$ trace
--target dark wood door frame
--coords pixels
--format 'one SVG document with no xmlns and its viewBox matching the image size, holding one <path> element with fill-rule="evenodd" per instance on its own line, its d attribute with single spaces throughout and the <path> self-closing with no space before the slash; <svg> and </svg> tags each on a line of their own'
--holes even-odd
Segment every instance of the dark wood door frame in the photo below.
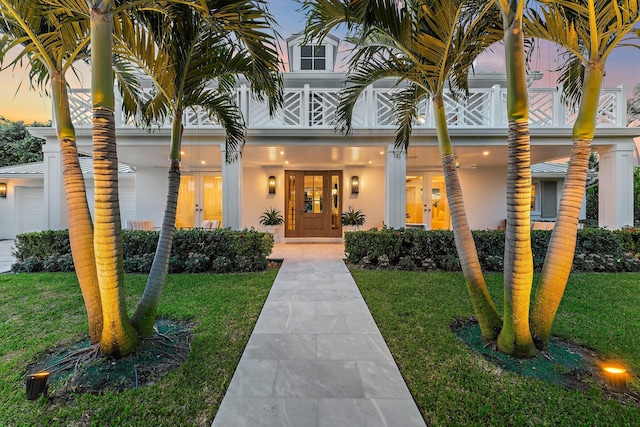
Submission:
<svg viewBox="0 0 640 427">
<path fill-rule="evenodd" d="M 285 197 L 285 237 L 342 237 L 342 228 L 340 222 L 340 215 L 342 211 L 342 171 L 330 171 L 304 170 L 296 171 L 286 170 L 285 175 L 286 186 Z"/>
</svg>

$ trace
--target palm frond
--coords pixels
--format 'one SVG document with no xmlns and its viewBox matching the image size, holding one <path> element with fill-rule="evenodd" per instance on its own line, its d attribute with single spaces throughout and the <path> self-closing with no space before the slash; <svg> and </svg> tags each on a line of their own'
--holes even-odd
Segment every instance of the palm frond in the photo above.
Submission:
<svg viewBox="0 0 640 427">
<path fill-rule="evenodd" d="M 576 109 L 580 103 L 583 91 L 583 87 L 585 71 L 585 65 L 578 57 L 566 53 L 562 56 L 566 59 L 556 71 L 561 72 L 558 78 L 558 82 L 562 87 L 562 100 L 572 109 Z"/>
<path fill-rule="evenodd" d="M 235 93 L 219 92 L 210 90 L 201 93 L 199 97 L 193 101 L 204 108 L 208 112 L 210 116 L 215 116 L 225 130 L 226 136 L 225 144 L 226 148 L 226 156 L 225 161 L 228 163 L 235 161 L 240 154 L 244 145 L 245 139 L 245 123 L 242 114 L 235 101 Z"/>
<path fill-rule="evenodd" d="M 398 153 L 407 151 L 409 146 L 414 121 L 417 117 L 417 108 L 421 99 L 429 95 L 424 88 L 412 83 L 405 87 L 393 93 L 394 105 L 393 112 L 396 118 L 398 124 L 397 126 L 394 147 L 394 151 Z"/>
</svg>

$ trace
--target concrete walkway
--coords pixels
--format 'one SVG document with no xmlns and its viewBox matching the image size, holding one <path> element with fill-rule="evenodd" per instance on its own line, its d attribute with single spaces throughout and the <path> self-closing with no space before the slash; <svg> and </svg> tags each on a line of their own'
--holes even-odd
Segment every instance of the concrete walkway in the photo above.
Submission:
<svg viewBox="0 0 640 427">
<path fill-rule="evenodd" d="M 213 427 L 256 427 L 260 426 L 325 427 L 425 426 L 423 419 L 362 297 L 342 259 L 345 247 L 341 244 L 277 244 L 271 258 L 285 258 L 214 421 Z"/>
<path fill-rule="evenodd" d="M 0 273 L 5 273 L 11 271 L 11 267 L 15 260 L 11 253 L 13 249 L 14 240 L 0 240 Z"/>
</svg>

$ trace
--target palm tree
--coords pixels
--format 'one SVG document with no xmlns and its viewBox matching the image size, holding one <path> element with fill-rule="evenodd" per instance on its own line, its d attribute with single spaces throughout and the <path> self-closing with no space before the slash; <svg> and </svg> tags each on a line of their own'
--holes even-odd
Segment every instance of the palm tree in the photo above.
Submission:
<svg viewBox="0 0 640 427">
<path fill-rule="evenodd" d="M 507 197 L 507 216 L 504 263 L 504 324 L 497 341 L 498 348 L 505 353 L 518 357 L 533 357 L 536 351 L 529 327 L 529 311 L 533 274 L 533 263 L 530 232 L 530 208 L 531 186 L 529 114 L 524 37 L 522 29 L 523 12 L 525 0 L 495 0 L 501 12 L 503 21 L 507 82 L 507 111 L 509 127 L 508 142 Z"/>
<path fill-rule="evenodd" d="M 138 336 L 129 321 L 126 309 L 123 285 L 124 279 L 122 234 L 118 194 L 118 160 L 116 151 L 114 77 L 112 65 L 113 47 L 113 31 L 114 9 L 113 0 L 97 0 L 90 3 L 91 42 L 91 61 L 92 69 L 91 92 L 93 115 L 92 127 L 94 176 L 95 181 L 94 232 L 96 266 L 98 273 L 104 321 L 100 347 L 103 353 L 113 355 L 127 355 L 137 347 Z"/>
<path fill-rule="evenodd" d="M 304 7 L 308 12 L 308 30 L 311 36 L 324 36 L 334 26 L 344 23 L 358 36 L 350 38 L 358 47 L 351 59 L 350 69 L 338 110 L 338 122 L 343 131 L 350 132 L 352 112 L 358 98 L 367 86 L 382 78 L 393 77 L 397 79 L 394 103 L 399 125 L 396 134 L 395 147 L 404 150 L 408 148 L 413 123 L 420 100 L 429 97 L 433 105 L 439 145 L 450 206 L 456 245 L 468 290 L 481 328 L 483 339 L 495 340 L 501 328 L 501 319 L 488 293 L 478 258 L 477 252 L 466 214 L 451 141 L 448 131 L 444 99 L 445 88 L 449 85 L 457 94 L 468 89 L 468 73 L 474 59 L 483 51 L 501 39 L 502 34 L 496 9 L 491 2 L 479 2 L 464 0 L 419 2 L 371 2 L 354 0 L 350 1 L 305 2 Z"/>
<path fill-rule="evenodd" d="M 235 86 L 237 75 L 242 74 L 251 82 L 253 93 L 260 97 L 265 95 L 270 99 L 271 112 L 282 101 L 282 86 L 278 71 L 279 62 L 274 37 L 270 35 L 272 19 L 263 7 L 263 2 L 240 0 L 231 3 L 217 0 L 208 0 L 209 17 L 186 5 L 178 4 L 173 6 L 170 14 L 148 13 L 136 14 L 138 22 L 144 23 L 151 40 L 143 44 L 145 52 L 131 52 L 130 57 L 139 58 L 136 62 L 153 80 L 157 88 L 156 94 L 145 104 L 145 118 L 147 126 L 172 115 L 172 131 L 169 167 L 167 201 L 158 246 L 143 295 L 131 320 L 140 335 L 150 336 L 153 330 L 161 294 L 166 278 L 174 233 L 180 177 L 180 158 L 182 131 L 182 119 L 185 109 L 200 107 L 219 120 L 226 132 L 227 162 L 233 161 L 232 153 L 238 153 L 244 142 L 244 121 L 235 101 Z M 135 40 L 131 40 L 119 46 L 135 46 Z"/>
<path fill-rule="evenodd" d="M 75 130 L 71 119 L 68 98 L 66 75 L 75 62 L 85 60 L 88 56 L 89 26 L 87 22 L 69 20 L 68 14 L 64 11 L 49 12 L 44 2 L 15 0 L 0 0 L 0 30 L 4 35 L 0 43 L 0 62 L 4 61 L 6 52 L 13 47 L 22 49 L 12 64 L 16 64 L 24 58 L 28 59 L 30 67 L 30 78 L 44 89 L 49 83 L 53 101 L 53 111 L 63 165 L 64 185 L 69 217 L 69 229 L 70 243 L 74 265 L 88 314 L 90 342 L 95 343 L 99 342 L 102 331 L 102 307 L 95 264 L 93 240 L 93 226 L 86 194 L 84 179 L 79 164 Z"/>
<path fill-rule="evenodd" d="M 616 47 L 626 44 L 625 39 L 637 30 L 633 29 L 640 21 L 640 5 L 638 0 L 556 0 L 543 2 L 538 10 L 530 9 L 524 26 L 528 34 L 557 43 L 571 54 L 565 65 L 562 78 L 569 90 L 566 98 L 574 105 L 579 102 L 578 114 L 572 132 L 572 150 L 556 222 L 549 244 L 543 269 L 534 298 L 531 313 L 531 327 L 534 340 L 539 348 L 546 347 L 556 313 L 566 285 L 573 261 L 580 208 L 584 197 L 592 143 L 595 133 L 601 86 L 607 58 Z"/>
</svg>

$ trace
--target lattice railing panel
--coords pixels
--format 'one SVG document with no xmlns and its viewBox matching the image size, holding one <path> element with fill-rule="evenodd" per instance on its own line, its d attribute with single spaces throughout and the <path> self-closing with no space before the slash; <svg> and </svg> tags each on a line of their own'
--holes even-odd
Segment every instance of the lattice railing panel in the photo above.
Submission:
<svg viewBox="0 0 640 427">
<path fill-rule="evenodd" d="M 393 95 L 392 91 L 375 91 L 375 109 L 377 121 L 375 125 L 382 127 L 383 126 L 396 126 L 396 118 L 393 113 Z"/>
<path fill-rule="evenodd" d="M 529 91 L 529 111 L 530 127 L 538 127 L 553 126 L 553 116 L 554 118 L 553 104 L 554 92 L 546 91 Z"/>
<path fill-rule="evenodd" d="M 618 97 L 618 92 L 610 90 L 602 90 L 599 99 L 598 113 L 596 117 L 596 126 L 611 127 L 616 126 L 618 115 L 617 101 Z M 576 111 L 570 111 L 567 107 L 566 112 L 566 122 L 571 125 L 574 125 L 578 112 Z"/>
<path fill-rule="evenodd" d="M 339 89 L 285 89 L 283 107 L 270 117 L 267 103 L 257 101 L 244 92 L 245 98 L 238 99 L 249 128 L 254 127 L 284 128 L 295 127 L 334 127 L 336 122 L 335 114 L 340 100 Z M 462 127 L 507 127 L 506 106 L 506 89 L 473 89 L 467 98 L 455 99 L 448 94 L 444 96 L 448 123 L 451 128 Z M 393 90 L 385 89 L 366 90 L 357 101 L 353 112 L 352 123 L 353 127 L 387 128 L 396 126 L 396 119 L 393 113 Z M 530 121 L 532 127 L 570 126 L 575 122 L 576 112 L 559 102 L 559 93 L 554 89 L 543 89 L 529 90 Z M 623 94 L 620 89 L 606 89 L 601 92 L 596 125 L 604 127 L 617 127 L 621 121 L 619 115 L 625 113 L 620 98 Z M 79 127 L 90 127 L 92 118 L 90 90 L 86 89 L 71 90 L 69 99 L 73 123 Z M 209 117 L 203 108 L 185 111 L 185 127 L 215 127 L 220 125 L 216 119 Z M 419 105 L 414 127 L 434 127 L 433 113 L 428 99 L 424 98 Z M 123 117 L 118 117 L 118 126 L 129 127 L 135 126 L 133 119 L 123 123 Z M 171 123 L 169 118 L 160 126 L 169 127 Z"/>
<path fill-rule="evenodd" d="M 339 102 L 339 93 L 336 91 L 332 92 L 326 91 L 313 91 L 310 93 L 308 125 L 311 126 L 334 126 L 336 121 L 335 113 Z"/>
<path fill-rule="evenodd" d="M 80 127 L 91 127 L 92 123 L 92 107 L 91 94 L 89 90 L 73 90 L 69 97 L 69 103 L 71 119 L 75 126 Z"/>
<path fill-rule="evenodd" d="M 597 125 L 606 126 L 615 126 L 617 121 L 618 116 L 617 111 L 617 97 L 615 93 L 602 91 L 600 96 L 599 103 L 597 119 Z"/>
<path fill-rule="evenodd" d="M 197 127 L 203 127 L 220 126 L 220 123 L 216 116 L 209 116 L 208 112 L 204 108 L 197 106 L 198 107 L 191 108 L 185 111 L 183 117 L 183 122 L 186 128 L 188 126 Z"/>
<path fill-rule="evenodd" d="M 365 120 L 366 102 L 364 96 L 360 96 L 357 100 L 355 104 L 352 116 L 352 127 L 361 127 L 365 126 Z"/>
<path fill-rule="evenodd" d="M 445 110 L 449 126 L 454 127 L 470 127 L 489 126 L 491 118 L 491 92 L 485 90 L 471 92 L 468 97 L 461 97 L 455 98 L 448 93 L 444 95 L 445 101 Z"/>
<path fill-rule="evenodd" d="M 284 96 L 284 102 L 282 112 L 282 125 L 287 126 L 302 126 L 303 104 L 303 97 L 304 93 L 301 91 L 293 91 L 291 92 L 286 92 Z"/>
<path fill-rule="evenodd" d="M 304 93 L 300 89 L 285 91 L 283 95 L 283 106 L 272 117 L 269 115 L 268 104 L 265 102 L 260 102 L 254 99 L 249 100 L 249 116 L 248 127 L 288 127 L 293 126 L 300 127 L 302 122 L 303 106 L 302 100 Z"/>
</svg>

